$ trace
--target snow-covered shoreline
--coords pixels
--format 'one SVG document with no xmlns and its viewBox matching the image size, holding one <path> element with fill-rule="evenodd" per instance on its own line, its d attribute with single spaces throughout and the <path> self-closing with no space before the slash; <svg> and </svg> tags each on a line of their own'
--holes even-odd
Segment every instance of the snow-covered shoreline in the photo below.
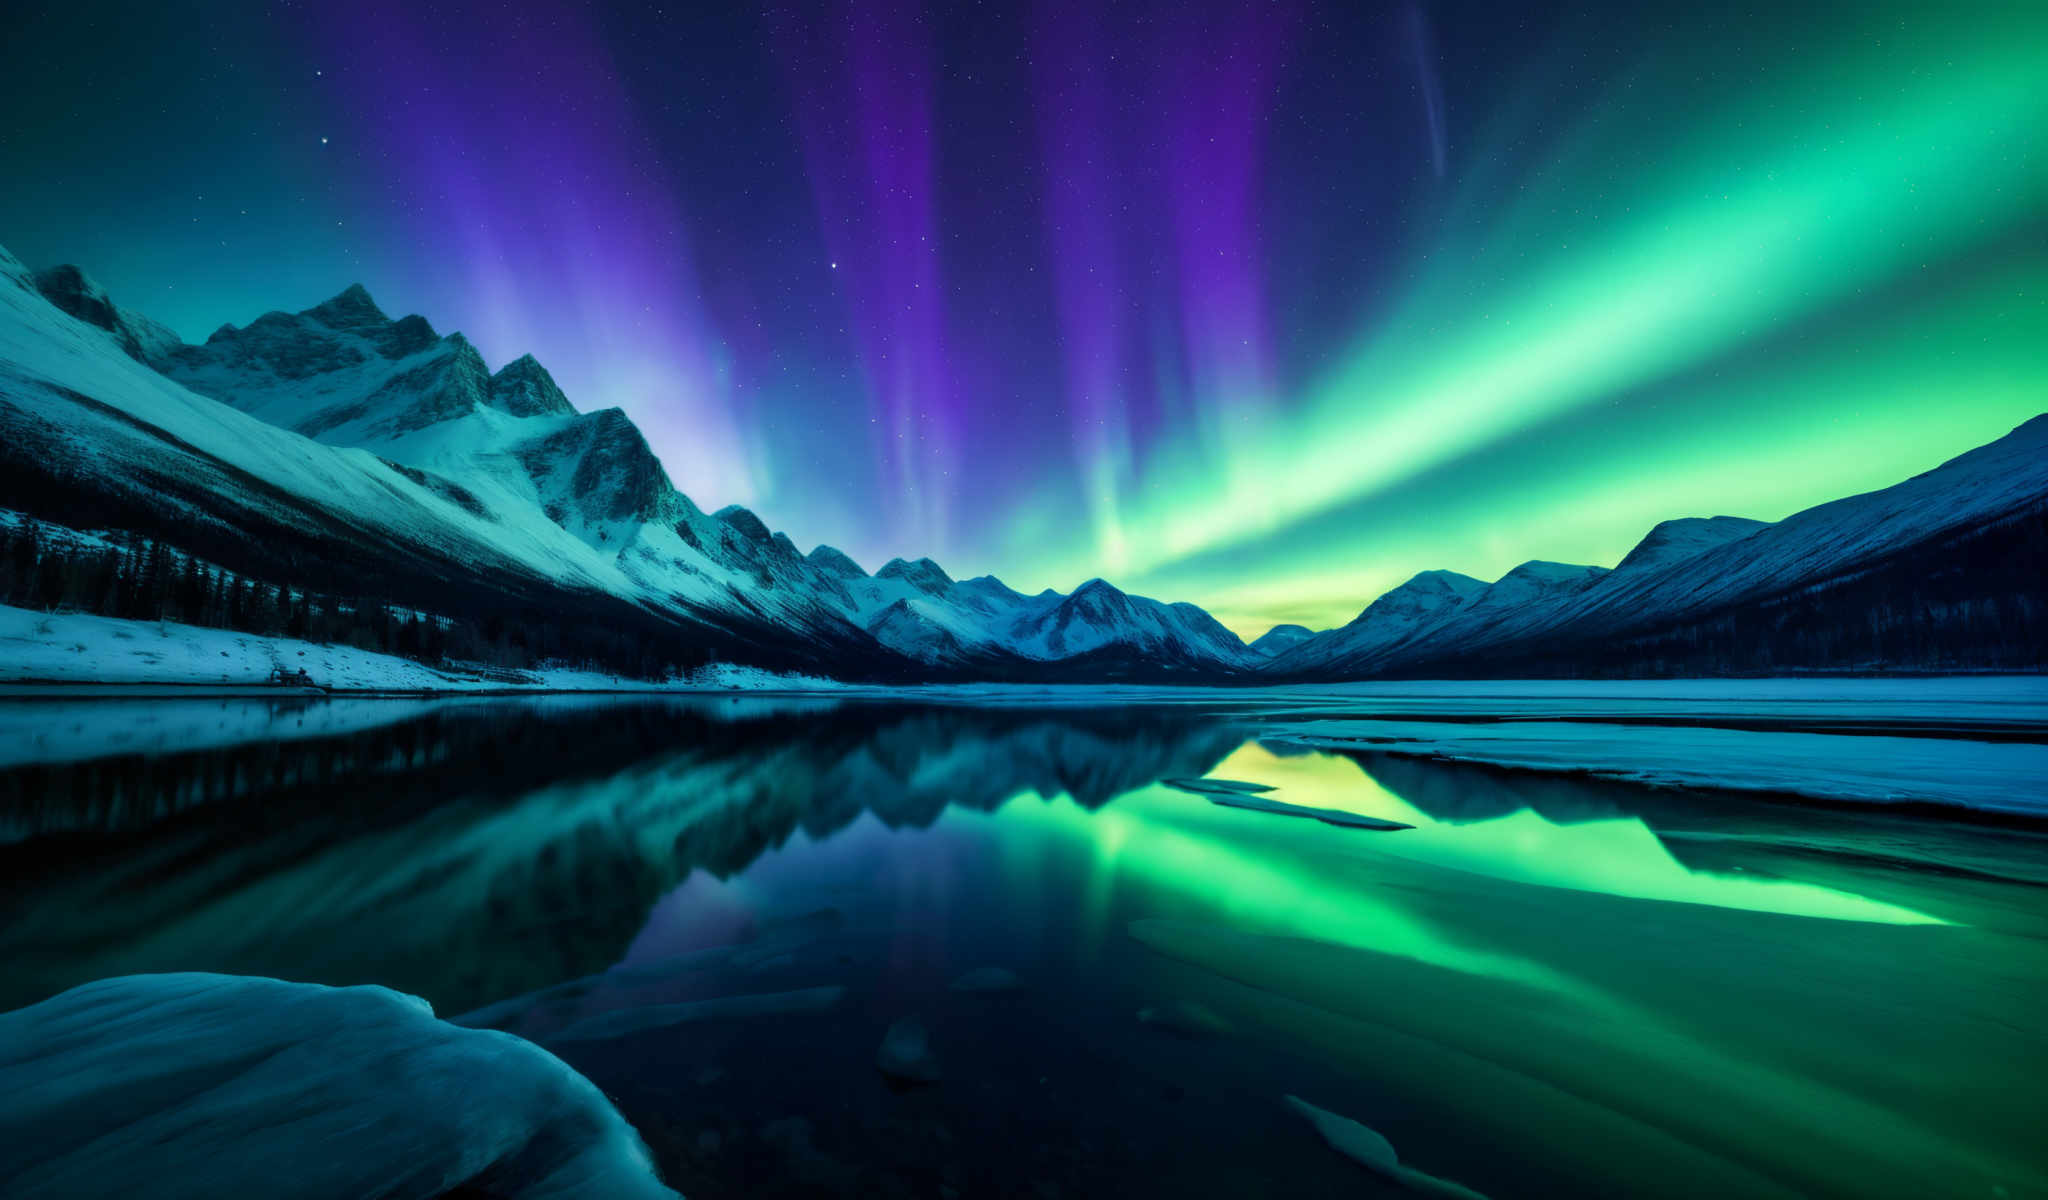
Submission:
<svg viewBox="0 0 2048 1200">
<path fill-rule="evenodd" d="M 398 696 L 572 693 L 720 693 L 736 691 L 911 696 L 942 703 L 1005 704 L 1182 702 L 1195 700 L 1351 714 L 1426 714 L 1583 719 L 1641 713 L 1703 721 L 1734 714 L 1799 719 L 1856 718 L 1935 722 L 1959 719 L 2048 723 L 2048 675 L 1880 675 L 1819 674 L 1763 678 L 1415 680 L 1256 686 L 1184 686 L 1112 683 L 860 684 L 719 663 L 670 681 L 649 680 L 562 666 L 518 670 L 481 665 L 426 663 L 356 647 L 173 623 L 32 610 L 0 605 L 0 697 L 281 696 L 307 692 L 270 682 L 274 668 L 304 669 L 319 693 Z"/>
<path fill-rule="evenodd" d="M 560 692 L 681 692 L 832 689 L 843 686 L 821 678 L 777 674 L 732 664 L 715 664 L 684 678 L 656 682 L 564 666 L 521 670 L 451 664 L 439 666 L 356 647 L 164 622 L 131 620 L 74 613 L 48 613 L 0 605 L 0 695 L 191 695 L 202 692 L 263 697 L 305 694 L 309 689 L 270 684 L 274 670 L 304 671 L 318 690 L 331 693 L 412 695 Z"/>
</svg>

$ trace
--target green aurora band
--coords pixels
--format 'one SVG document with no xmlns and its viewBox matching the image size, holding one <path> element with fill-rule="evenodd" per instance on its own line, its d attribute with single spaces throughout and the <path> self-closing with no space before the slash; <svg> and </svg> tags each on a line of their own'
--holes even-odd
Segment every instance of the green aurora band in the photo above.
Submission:
<svg viewBox="0 0 2048 1200">
<path fill-rule="evenodd" d="M 1676 28 L 1522 179 L 1473 169 L 1396 296 L 1304 396 L 1288 405 L 1232 406 L 1252 414 L 1227 430 L 1200 421 L 1139 469 L 1116 503 L 1096 503 L 1092 539 L 1050 537 L 1051 504 L 1016 522 L 1009 541 L 1024 578 L 1070 579 L 1101 572 L 1149 593 L 1196 600 L 1247 636 L 1281 620 L 1332 626 L 1417 570 L 1444 567 L 1491 579 L 1528 558 L 1613 564 L 1658 520 L 1723 512 L 1768 519 L 1922 472 L 2048 408 L 2048 75 L 2048 5 L 1957 11 L 1894 6 L 1842 11 L 1822 57 L 1772 47 L 1779 29 L 1748 28 L 1734 47 L 1692 29 Z M 1504 119 L 1481 140 L 1507 148 L 1539 136 Z"/>
</svg>

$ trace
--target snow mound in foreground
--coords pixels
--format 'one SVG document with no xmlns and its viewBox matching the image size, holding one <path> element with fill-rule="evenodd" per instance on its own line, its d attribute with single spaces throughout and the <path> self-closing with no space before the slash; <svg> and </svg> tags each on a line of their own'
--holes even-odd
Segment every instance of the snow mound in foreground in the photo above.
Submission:
<svg viewBox="0 0 2048 1200">
<path fill-rule="evenodd" d="M 194 973 L 132 976 L 98 981 L 0 1018 L 0 1190 L 13 1197 L 154 1196 L 428 1197 L 454 1190 L 485 1197 L 675 1197 L 655 1178 L 643 1143 L 596 1087 L 539 1047 L 508 1034 L 461 1028 L 436 1019 L 426 1001 L 379 987 L 334 988 L 264 979 Z"/>
</svg>

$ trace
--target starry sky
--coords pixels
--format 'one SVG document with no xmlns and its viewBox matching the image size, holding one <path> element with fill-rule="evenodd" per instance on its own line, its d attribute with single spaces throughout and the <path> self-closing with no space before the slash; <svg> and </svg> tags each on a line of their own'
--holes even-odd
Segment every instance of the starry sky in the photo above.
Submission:
<svg viewBox="0 0 2048 1200">
<path fill-rule="evenodd" d="M 197 340 L 222 323 L 311 305 L 360 280 L 386 309 L 466 333 L 493 366 L 532 351 L 582 409 L 623 406 L 701 506 L 745 502 L 804 546 L 827 541 L 866 563 L 929 553 L 961 577 L 992 571 L 1023 591 L 1104 576 L 1132 591 L 1200 603 L 1248 637 L 1277 622 L 1336 625 L 1416 570 L 1442 567 L 1492 579 L 1526 558 L 1613 564 L 1658 519 L 1727 513 L 1768 519 L 1925 470 L 2048 407 L 2048 4 L 1891 1 L 1714 6 L 1213 0 L 583 5 L 547 0 L 267 3 L 10 5 L 14 57 L 0 81 L 0 241 L 33 266 L 79 262 L 121 302 Z"/>
</svg>

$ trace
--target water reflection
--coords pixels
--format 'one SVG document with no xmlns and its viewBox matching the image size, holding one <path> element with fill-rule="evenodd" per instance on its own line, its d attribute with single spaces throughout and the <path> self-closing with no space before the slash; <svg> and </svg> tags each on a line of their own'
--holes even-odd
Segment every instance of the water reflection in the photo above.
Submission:
<svg viewBox="0 0 2048 1200">
<path fill-rule="evenodd" d="M 21 1004 L 86 979 L 140 970 L 207 969 L 389 984 L 459 1010 L 603 968 L 618 959 L 658 898 L 696 869 L 729 876 L 796 831 L 821 839 L 867 813 L 887 827 L 926 827 L 949 805 L 991 810 L 1023 791 L 1096 805 L 1162 775 L 1203 773 L 1244 737 L 1227 726 L 1138 709 L 1043 714 L 878 707 L 820 709 L 722 701 L 456 703 L 341 735 L 209 746 L 187 753 L 38 765 L 0 774 L 0 806 L 18 840 L 0 853 L 0 869 L 19 883 L 0 947 L 13 963 L 0 1003 Z"/>
<path fill-rule="evenodd" d="M 1621 808 L 1619 791 L 1604 793 L 1561 779 L 1482 772 L 1446 764 L 1381 755 L 1357 760 L 1317 753 L 1278 756 L 1255 743 L 1235 751 L 1217 770 L 1278 783 L 1300 803 L 1386 817 L 1417 826 L 1413 834 L 1369 841 L 1360 848 L 1376 853 L 1394 854 L 1513 881 L 1647 899 L 1676 901 L 1834 919 L 1910 924 L 1941 923 L 1936 917 L 1813 884 L 1745 875 L 1696 872 L 1670 851 L 1649 819 Z"/>
<path fill-rule="evenodd" d="M 685 1194 L 1328 1194 L 1360 1183 L 1279 1101 L 1292 1093 L 1382 1129 L 1407 1159 L 1491 1194 L 1983 1194 L 2039 1179 L 2023 1105 L 2047 933 L 2020 834 L 1798 810 L 1362 752 L 1343 756 L 1261 744 L 1259 716 L 1242 705 L 995 710 L 866 702 L 585 697 L 452 702 L 183 702 L 171 708 L 64 709 L 42 730 L 21 710 L 0 711 L 0 870 L 11 882 L 0 932 L 0 1006 L 27 1003 L 91 978 L 144 971 L 208 970 L 399 987 L 468 1022 L 509 1029 L 547 1044 L 617 1099 Z M 1272 785 L 1271 799 L 1414 825 L 1381 833 L 1224 806 L 1160 782 L 1202 776 Z M 883 1031 L 909 1019 L 928 1032 L 945 1085 L 898 1096 L 873 1068 Z M 993 993 L 951 987 L 974 971 L 1018 982 Z"/>
<path fill-rule="evenodd" d="M 1246 724 L 1181 709 L 984 710 L 728 698 L 647 702 L 560 697 L 519 701 L 269 703 L 207 700 L 146 719 L 59 713 L 55 761 L 0 772 L 0 809 L 17 844 L 0 853 L 0 867 L 21 883 L 0 947 L 14 964 L 0 1002 L 21 1003 L 83 980 L 127 971 L 198 968 L 381 982 L 465 1009 L 616 963 L 662 898 L 696 870 L 727 878 L 794 834 L 819 843 L 867 815 L 883 829 L 928 828 L 949 809 L 1004 814 L 1003 857 L 1012 864 L 1036 854 L 1038 833 L 1081 846 L 1096 867 L 1085 882 L 1100 939 L 1105 897 L 1124 871 L 1217 904 L 1234 919 L 1524 979 L 1546 978 L 1539 967 L 1466 948 L 1424 929 L 1371 886 L 1374 863 L 1404 858 L 1525 883 L 1850 920 L 1924 922 L 1932 916 L 1814 884 L 1688 870 L 1643 817 L 1622 811 L 1630 791 L 1400 759 L 1268 751 Z M 1208 774 L 1274 784 L 1287 802 L 1393 818 L 1419 827 L 1393 836 L 1351 832 L 1208 804 L 1156 781 Z M 953 859 L 924 844 L 904 847 L 891 882 L 919 905 L 944 907 Z M 143 727 L 160 753 L 87 756 L 85 728 L 112 730 L 103 749 L 126 749 Z M 164 754 L 167 730 L 195 744 Z"/>
</svg>

